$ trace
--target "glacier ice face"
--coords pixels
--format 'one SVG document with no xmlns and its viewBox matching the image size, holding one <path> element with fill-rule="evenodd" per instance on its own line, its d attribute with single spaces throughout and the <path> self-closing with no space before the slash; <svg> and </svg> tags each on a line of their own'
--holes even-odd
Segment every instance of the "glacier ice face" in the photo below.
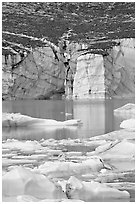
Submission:
<svg viewBox="0 0 137 204">
<path fill-rule="evenodd" d="M 73 97 L 78 99 L 97 98 L 107 98 L 119 97 L 134 96 L 135 92 L 135 38 L 129 38 L 127 39 L 120 39 L 115 41 L 120 45 L 114 46 L 111 48 L 107 49 L 107 55 L 92 53 L 94 52 L 88 53 L 83 53 L 77 57 L 76 72 L 74 77 L 73 88 Z"/>
</svg>

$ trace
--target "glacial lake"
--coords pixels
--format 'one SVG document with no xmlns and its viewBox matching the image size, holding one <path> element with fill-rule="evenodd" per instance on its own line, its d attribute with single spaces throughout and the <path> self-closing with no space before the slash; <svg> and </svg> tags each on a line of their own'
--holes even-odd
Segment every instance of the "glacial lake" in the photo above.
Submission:
<svg viewBox="0 0 137 204">
<path fill-rule="evenodd" d="M 120 123 L 128 117 L 118 116 L 114 115 L 114 110 L 128 103 L 135 103 L 135 98 L 130 98 L 128 99 L 124 99 L 102 100 L 72 101 L 64 100 L 41 100 L 3 101 L 2 104 L 2 111 L 12 113 L 20 113 L 24 115 L 27 115 L 38 118 L 53 119 L 58 121 L 62 121 L 72 119 L 81 119 L 82 125 L 78 126 L 59 128 L 61 127 L 44 127 L 44 126 L 29 128 L 30 127 L 14 128 L 6 127 L 2 129 L 3 138 L 3 142 L 9 139 L 16 139 L 21 141 L 32 140 L 36 140 L 41 143 L 43 138 L 44 140 L 52 138 L 55 140 L 72 139 L 84 139 L 107 133 L 116 130 L 120 130 Z M 118 181 L 113 181 L 115 182 L 111 184 L 115 184 L 123 185 L 123 189 L 127 190 L 127 185 L 129 185 L 130 198 L 130 202 L 135 202 L 135 191 L 134 187 L 135 177 L 135 170 L 125 170 L 126 176 L 122 179 Z M 85 150 L 84 146 L 65 146 L 66 150 L 71 152 L 75 151 L 86 152 L 94 151 L 93 147 L 87 148 L 87 146 Z M 134 162 L 127 162 L 121 164 L 129 167 L 130 164 L 134 166 Z M 63 148 L 63 145 L 57 148 Z M 16 154 L 19 156 L 21 154 Z M 58 159 L 57 157 L 53 159 Z"/>
<path fill-rule="evenodd" d="M 87 138 L 107 133 L 116 130 L 120 130 L 120 124 L 124 119 L 123 117 L 119 117 L 114 115 L 114 110 L 128 103 L 135 103 L 135 98 L 128 98 L 130 99 L 96 100 L 79 101 L 57 100 L 37 100 L 3 101 L 2 104 L 2 111 L 12 113 L 20 113 L 24 115 L 27 115 L 38 118 L 53 119 L 58 121 L 62 121 L 72 119 L 81 119 L 83 124 L 78 127 L 64 128 L 63 129 L 57 128 L 49 127 L 32 128 L 34 129 L 28 128 L 3 128 L 3 139 L 13 138 L 20 140 L 39 140 L 43 138 L 46 139 L 53 138 L 57 140 L 71 138 L 71 139 L 80 138 Z"/>
</svg>

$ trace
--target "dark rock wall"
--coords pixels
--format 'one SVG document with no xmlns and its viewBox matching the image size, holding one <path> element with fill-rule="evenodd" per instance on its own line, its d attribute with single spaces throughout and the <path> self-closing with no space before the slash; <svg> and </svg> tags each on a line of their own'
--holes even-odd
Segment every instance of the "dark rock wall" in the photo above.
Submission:
<svg viewBox="0 0 137 204">
<path fill-rule="evenodd" d="M 59 59 L 56 59 L 55 55 L 50 47 L 46 47 L 42 48 L 39 48 L 35 49 L 29 54 L 16 66 L 11 67 L 11 73 L 13 81 L 13 83 L 11 87 L 9 87 L 8 92 L 9 98 L 20 99 L 45 99 L 49 98 L 55 94 L 60 95 L 64 93 L 65 70 L 61 55 L 58 54 Z"/>
<path fill-rule="evenodd" d="M 106 96 L 110 97 L 115 96 L 124 96 L 134 94 L 135 75 L 134 68 L 134 60 L 132 56 L 134 48 L 130 49 L 128 48 L 123 51 L 126 58 L 121 56 L 123 52 L 117 44 L 117 39 L 134 39 L 135 35 L 135 2 L 2 2 L 2 10 L 3 50 L 3 71 L 2 75 L 3 79 L 3 99 L 31 99 L 42 99 L 51 98 L 57 95 L 64 95 L 68 98 L 72 98 L 79 97 L 83 93 L 83 97 L 102 97 Z M 19 53 L 21 48 L 21 50 L 27 52 L 23 59 Z M 118 65 L 120 62 L 120 69 L 114 64 L 115 59 Z M 62 45 L 62 40 L 66 40 L 66 46 Z M 46 39 L 48 43 L 43 42 L 41 39 Z M 117 53 L 118 57 L 113 56 Z M 67 36 L 64 38 L 61 36 Z M 103 71 L 97 71 L 101 69 Z M 125 59 L 127 59 L 125 64 Z M 100 65 L 95 65 L 100 63 Z M 82 87 L 82 89 L 77 87 Z"/>
</svg>

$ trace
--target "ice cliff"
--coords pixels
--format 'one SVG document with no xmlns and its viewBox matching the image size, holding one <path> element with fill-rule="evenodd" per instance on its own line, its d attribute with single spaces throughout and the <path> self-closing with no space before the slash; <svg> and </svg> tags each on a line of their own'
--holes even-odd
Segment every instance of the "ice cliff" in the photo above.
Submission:
<svg viewBox="0 0 137 204">
<path fill-rule="evenodd" d="M 127 39 L 116 40 L 116 45 L 106 49 L 105 51 L 95 49 L 97 50 L 90 49 L 88 45 L 84 44 L 73 43 L 69 45 L 65 53 L 67 57 L 64 56 L 64 53 L 58 52 L 54 53 L 51 47 L 38 48 L 34 50 L 30 53 L 21 61 L 14 66 L 10 68 L 6 68 L 7 71 L 3 74 L 3 98 L 28 99 L 45 99 L 59 95 L 63 95 L 65 91 L 66 98 L 80 99 L 93 98 L 106 98 L 121 97 L 134 96 L 135 92 L 135 39 L 131 38 Z M 69 55 L 70 59 L 67 59 Z"/>
<path fill-rule="evenodd" d="M 49 98 L 55 94 L 59 95 L 63 93 L 64 91 L 64 65 L 62 61 L 61 62 L 61 57 L 58 53 L 58 56 L 55 55 L 51 47 L 47 46 L 43 48 L 37 48 L 28 53 L 27 56 L 18 62 L 12 64 L 12 63 L 9 58 L 8 63 L 10 65 L 8 68 L 7 63 L 4 67 L 5 69 L 3 73 L 3 86 L 5 89 L 3 88 L 3 97 L 4 99 L 8 98 L 15 99 L 45 99 Z M 9 79 L 11 79 L 11 83 L 9 83 Z M 4 81 L 4 78 L 8 78 L 6 79 Z M 60 59 L 57 58 L 59 57 Z"/>
<path fill-rule="evenodd" d="M 97 54 L 92 50 L 87 53 L 83 53 L 77 58 L 76 67 L 76 72 L 74 76 L 73 89 L 72 97 L 80 99 L 87 98 L 102 98 L 109 97 L 107 98 L 116 97 L 122 97 L 133 96 L 135 92 L 135 39 L 122 39 L 117 41 L 117 45 L 110 48 L 106 50 L 106 53 L 101 54 Z"/>
<path fill-rule="evenodd" d="M 66 98 L 94 98 L 117 97 L 122 97 L 134 95 L 135 83 L 134 74 L 135 76 L 134 64 L 135 58 L 134 54 L 135 50 L 135 2 L 88 2 L 55 2 L 51 3 L 45 2 L 41 3 L 37 2 L 25 2 L 21 3 L 15 2 L 3 2 L 2 7 L 2 19 L 3 37 L 2 41 L 3 67 L 3 99 L 47 99 L 61 96 L 65 94 Z M 42 43 L 41 39 L 45 39 Z"/>
</svg>

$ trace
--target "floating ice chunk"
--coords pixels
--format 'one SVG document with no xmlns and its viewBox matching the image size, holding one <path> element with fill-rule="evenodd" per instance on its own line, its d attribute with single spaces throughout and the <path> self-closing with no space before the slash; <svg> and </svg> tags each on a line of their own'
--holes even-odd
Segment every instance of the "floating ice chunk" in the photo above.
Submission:
<svg viewBox="0 0 137 204">
<path fill-rule="evenodd" d="M 15 168 L 9 172 L 5 174 L 2 178 L 2 192 L 3 196 L 13 196 L 20 195 L 24 194 L 25 186 L 27 182 L 31 176 L 31 172 L 27 170 L 22 168 L 23 167 L 17 167 L 19 168 Z"/>
<path fill-rule="evenodd" d="M 106 143 L 106 140 L 101 140 L 97 141 L 84 141 L 84 144 L 88 146 L 94 146 L 95 148 Z"/>
<path fill-rule="evenodd" d="M 39 199 L 38 199 L 32 196 L 28 195 L 19 195 L 21 196 L 17 196 L 17 201 L 20 202 L 62 202 L 62 201 L 62 199 L 43 199 L 45 200 L 41 199 L 43 200 Z M 68 201 L 67 202 L 70 200 L 66 199 L 64 199 L 63 200 L 64 201 L 66 202 L 66 200 Z"/>
<path fill-rule="evenodd" d="M 22 159 L 11 159 L 3 158 L 2 161 L 2 166 L 5 167 L 12 165 L 20 165 L 23 164 L 21 165 L 26 164 L 36 164 L 37 162 L 37 160 Z"/>
<path fill-rule="evenodd" d="M 101 172 L 103 174 L 107 172 L 107 170 L 105 169 L 101 169 L 100 173 Z"/>
<path fill-rule="evenodd" d="M 48 150 L 47 151 L 48 154 L 59 156 L 58 155 L 62 154 L 62 150 L 56 150 L 50 149 Z"/>
<path fill-rule="evenodd" d="M 67 180 L 60 180 L 62 181 L 58 181 L 58 183 L 62 188 L 62 189 L 65 193 L 66 189 L 66 186 Z"/>
<path fill-rule="evenodd" d="M 95 155 L 96 152 L 94 151 L 90 151 L 92 152 L 87 152 L 86 154 L 87 156 L 91 156 Z"/>
<path fill-rule="evenodd" d="M 97 172 L 101 170 L 104 166 L 103 161 L 98 157 L 95 156 L 91 158 L 78 163 L 71 162 L 59 161 L 49 162 L 45 162 L 45 164 L 40 165 L 39 168 L 38 168 L 41 173 L 52 176 L 53 177 L 67 177 L 73 175 L 81 174 L 85 174 L 91 172 Z"/>
<path fill-rule="evenodd" d="M 34 118 L 26 115 L 22 115 L 18 113 L 3 113 L 2 116 L 2 125 L 5 126 L 11 127 L 16 126 L 31 126 L 35 125 L 34 126 L 38 125 L 47 126 L 70 126 L 79 125 L 81 122 L 82 121 L 78 119 L 74 119 L 65 121 L 61 122 L 63 121 L 58 121 L 50 119 L 48 119 Z"/>
<path fill-rule="evenodd" d="M 126 188 L 126 189 L 130 190 L 128 189 L 133 190 L 135 189 L 135 183 L 129 182 L 119 182 L 115 183 L 117 182 L 113 183 L 115 182 L 110 183 L 109 181 L 108 185 L 111 187 L 114 187 L 118 189 L 122 189 L 121 190 Z"/>
<path fill-rule="evenodd" d="M 131 171 L 127 172 L 129 171 L 123 172 L 124 171 L 120 172 L 118 171 L 114 172 L 110 171 L 106 171 L 106 172 L 99 174 L 98 175 L 94 180 L 95 181 L 103 183 L 110 183 L 108 184 L 113 183 L 113 185 L 115 181 L 116 183 L 116 180 L 125 180 L 125 177 L 126 179 L 126 181 L 129 176 L 130 178 L 132 174 L 132 178 L 134 177 L 135 173 Z M 125 185 L 127 183 L 124 181 Z"/>
<path fill-rule="evenodd" d="M 33 121 L 34 119 L 32 117 L 28 116 L 22 115 L 19 113 L 2 113 L 2 126 L 6 126 L 10 127 L 15 126 L 27 126 L 33 122 L 35 121 Z"/>
<path fill-rule="evenodd" d="M 71 156 L 81 156 L 82 154 L 82 152 L 76 152 L 72 151 L 70 152 L 66 152 L 66 155 L 70 157 Z"/>
<path fill-rule="evenodd" d="M 25 160 L 23 159 L 27 160 L 25 159 L 30 160 L 39 160 L 44 159 L 48 157 L 47 154 L 33 154 L 35 155 L 30 155 L 24 156 L 26 155 L 21 155 L 13 156 L 13 159 L 19 159 L 22 160 L 20 159 Z"/>
<path fill-rule="evenodd" d="M 74 202 L 83 202 L 85 201 L 73 199 L 69 200 L 71 199 L 62 199 L 61 202 L 71 202 L 69 201 Z"/>
<path fill-rule="evenodd" d="M 40 200 L 32 196 L 28 195 L 21 195 L 17 196 L 17 201 L 20 202 L 39 202 Z"/>
<path fill-rule="evenodd" d="M 135 104 L 129 103 L 119 108 L 114 110 L 114 114 L 124 115 L 128 117 L 128 116 L 133 117 L 135 117 Z"/>
<path fill-rule="evenodd" d="M 9 149 L 4 148 L 3 150 L 2 148 L 2 154 L 6 154 L 11 153 L 11 150 Z"/>
<path fill-rule="evenodd" d="M 119 139 L 117 140 L 128 139 L 134 139 L 135 137 L 135 132 L 133 131 L 129 131 L 126 129 L 123 129 L 115 131 L 112 132 L 97 136 L 91 138 L 89 139 L 96 142 L 98 140 L 114 140 Z"/>
<path fill-rule="evenodd" d="M 3 153 L 2 158 L 11 158 L 17 155 L 14 153 L 10 153 L 8 154 L 4 154 Z"/>
<path fill-rule="evenodd" d="M 118 143 L 120 142 L 118 140 L 114 140 L 116 141 L 107 142 L 103 145 L 100 146 L 95 149 L 95 153 L 97 153 L 97 154 L 105 151 L 111 148 L 117 144 Z"/>
<path fill-rule="evenodd" d="M 38 174 L 35 173 L 22 167 L 18 167 L 5 174 L 2 179 L 3 192 L 3 196 L 9 196 L 28 195 L 33 196 L 38 199 L 54 199 L 65 198 L 65 196 L 61 188 L 58 184 L 54 183 L 51 181 L 46 177 L 44 175 Z"/>
<path fill-rule="evenodd" d="M 124 120 L 120 125 L 121 128 L 130 129 L 128 130 L 133 130 L 134 132 L 135 128 L 135 119 L 127 119 L 129 120 Z"/>
<path fill-rule="evenodd" d="M 111 159 L 109 160 L 115 159 L 115 158 L 119 160 L 119 159 L 124 158 L 122 159 L 128 158 L 132 158 L 135 154 L 135 143 L 127 140 L 122 140 L 122 141 L 118 143 L 114 146 L 106 151 L 105 151 L 99 155 L 104 159 Z"/>
<path fill-rule="evenodd" d="M 27 142 L 21 141 L 16 140 L 14 141 L 10 141 L 3 144 L 2 143 L 2 148 L 5 149 L 16 150 L 20 150 L 26 153 L 34 153 L 35 151 L 36 150 L 42 148 L 40 144 L 36 141 L 25 141 Z"/>
<path fill-rule="evenodd" d="M 81 120 L 79 119 L 71 119 L 73 120 L 69 120 L 62 122 L 65 124 L 63 125 L 69 126 L 73 125 L 77 125 L 81 123 Z"/>
<path fill-rule="evenodd" d="M 68 181 L 68 182 L 66 185 L 66 194 L 68 198 L 73 199 L 79 199 L 87 202 L 96 201 L 109 201 L 112 199 L 127 199 L 127 201 L 130 197 L 130 194 L 126 191 L 121 191 L 114 188 L 112 188 L 104 184 L 101 184 L 97 182 L 92 181 L 90 182 L 81 181 L 76 178 L 73 175 Z"/>
</svg>

